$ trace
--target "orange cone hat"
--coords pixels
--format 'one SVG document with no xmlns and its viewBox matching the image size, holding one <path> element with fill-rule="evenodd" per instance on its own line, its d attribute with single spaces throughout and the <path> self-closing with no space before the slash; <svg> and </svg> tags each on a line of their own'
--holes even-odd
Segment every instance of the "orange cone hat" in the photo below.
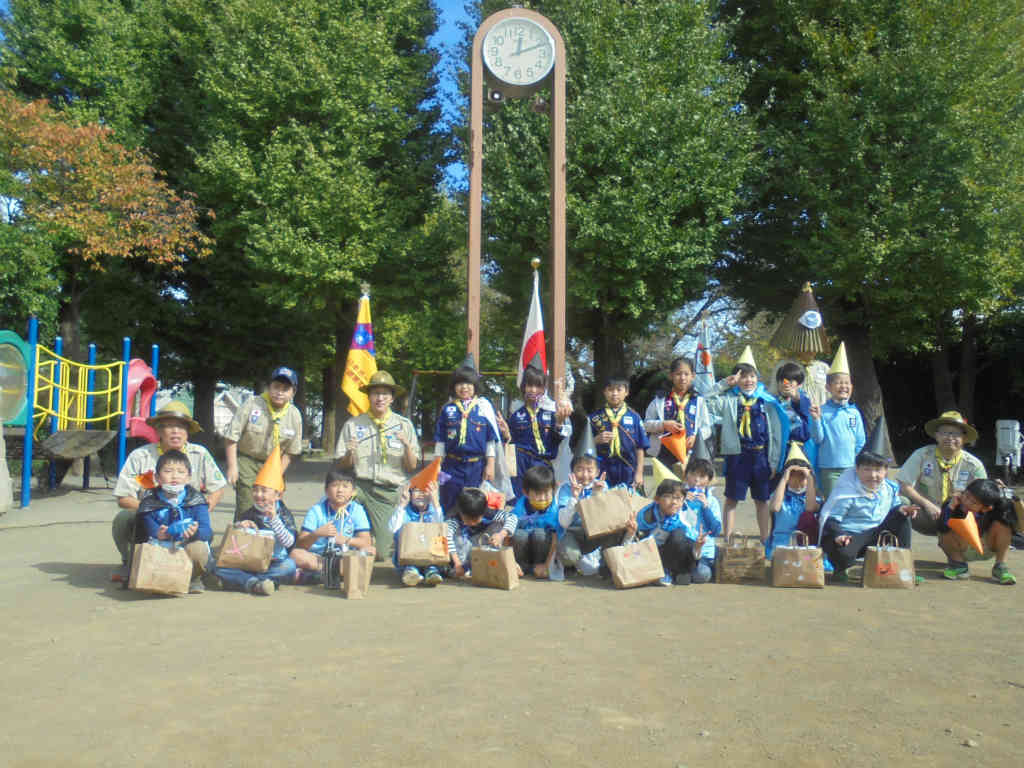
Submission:
<svg viewBox="0 0 1024 768">
<path fill-rule="evenodd" d="M 410 488 L 414 488 L 426 492 L 431 482 L 438 482 L 442 458 L 438 457 L 413 477 L 409 481 Z"/>
<path fill-rule="evenodd" d="M 143 489 L 153 489 L 157 487 L 154 470 L 150 470 L 136 476 L 136 480 Z"/>
<path fill-rule="evenodd" d="M 283 492 L 285 486 L 281 467 L 280 452 L 278 448 L 275 448 L 268 457 L 253 482 L 253 485 L 257 485 Z"/>
<path fill-rule="evenodd" d="M 950 517 L 948 521 L 949 527 L 956 535 L 969 544 L 979 553 L 979 555 L 983 554 L 983 549 L 977 524 L 973 513 L 968 512 L 965 518 Z"/>
<path fill-rule="evenodd" d="M 687 448 L 686 446 L 687 438 L 685 430 L 677 433 L 673 433 L 663 436 L 661 439 L 662 444 L 676 457 L 679 462 L 686 464 L 687 460 Z"/>
</svg>

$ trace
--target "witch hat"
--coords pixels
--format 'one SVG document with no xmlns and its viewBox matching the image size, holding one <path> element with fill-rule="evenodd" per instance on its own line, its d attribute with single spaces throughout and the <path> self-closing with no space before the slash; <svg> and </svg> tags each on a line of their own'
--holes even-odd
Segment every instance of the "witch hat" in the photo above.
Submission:
<svg viewBox="0 0 1024 768">
<path fill-rule="evenodd" d="M 662 445 L 674 455 L 678 461 L 685 464 L 687 460 L 687 437 L 685 431 L 681 431 L 676 433 L 671 433 L 664 435 L 661 439 Z"/>
<path fill-rule="evenodd" d="M 431 482 L 436 482 L 440 485 L 439 479 L 441 463 L 442 461 L 441 457 L 436 457 L 433 461 L 421 470 L 414 476 L 410 479 L 409 484 L 410 488 L 414 488 L 426 492 Z"/>
<path fill-rule="evenodd" d="M 888 449 L 886 437 L 886 424 L 884 415 L 880 415 L 877 419 L 869 438 L 863 449 L 870 452 L 888 459 L 891 463 L 892 458 Z"/>
<path fill-rule="evenodd" d="M 578 441 L 574 453 L 574 457 L 578 458 L 586 456 L 592 458 L 597 459 L 597 453 L 592 431 L 589 424 L 586 424 Z"/>
<path fill-rule="evenodd" d="M 964 518 L 950 517 L 947 522 L 950 529 L 959 537 L 975 549 L 980 555 L 984 554 L 979 532 L 974 515 L 969 510 Z"/>
<path fill-rule="evenodd" d="M 843 374 L 850 375 L 850 371 L 845 346 L 845 342 L 841 342 L 835 355 L 831 366 L 829 370 L 829 374 Z"/>
<path fill-rule="evenodd" d="M 769 342 L 775 348 L 791 353 L 805 362 L 829 351 L 829 345 L 821 314 L 809 282 L 805 282 L 786 317 L 782 321 Z"/>
<path fill-rule="evenodd" d="M 281 465 L 280 450 L 276 446 L 271 452 L 262 466 L 253 482 L 253 485 L 259 485 L 282 492 L 285 487 Z"/>
<path fill-rule="evenodd" d="M 475 360 L 472 352 L 468 352 L 464 359 L 457 368 L 457 370 L 466 370 L 471 371 L 475 374 L 479 374 L 476 368 Z"/>
<path fill-rule="evenodd" d="M 737 362 L 737 364 L 745 364 L 750 366 L 756 370 L 758 370 L 751 348 L 748 344 L 744 349 L 740 357 Z"/>
<path fill-rule="evenodd" d="M 690 453 L 689 460 L 691 461 L 700 459 L 701 460 L 710 461 L 712 460 L 705 441 L 698 433 Z"/>
<path fill-rule="evenodd" d="M 472 353 L 467 353 L 466 357 L 455 369 L 453 375 L 453 383 L 458 383 L 463 382 L 473 384 L 477 394 L 479 394 L 480 375 L 476 368 L 474 358 Z"/>
<path fill-rule="evenodd" d="M 544 364 L 539 352 L 532 357 L 532 358 L 525 367 L 525 368 L 534 370 L 541 375 L 545 375 Z"/>
</svg>

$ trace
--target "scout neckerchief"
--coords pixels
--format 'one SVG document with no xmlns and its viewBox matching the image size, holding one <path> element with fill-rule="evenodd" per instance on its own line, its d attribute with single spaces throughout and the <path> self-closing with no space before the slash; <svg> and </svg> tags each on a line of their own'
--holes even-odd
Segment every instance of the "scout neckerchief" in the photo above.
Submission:
<svg viewBox="0 0 1024 768">
<path fill-rule="evenodd" d="M 681 399 L 679 397 L 674 391 L 670 394 L 676 406 L 677 412 L 677 416 L 676 420 L 683 424 L 684 435 L 686 432 L 686 407 L 691 398 L 691 391 L 687 390 Z"/>
<path fill-rule="evenodd" d="M 618 410 L 613 412 L 610 408 L 606 407 L 605 412 L 607 418 L 611 426 L 612 438 L 609 444 L 609 455 L 612 457 L 621 457 L 621 444 L 619 428 L 619 423 L 629 409 L 624 403 Z"/>
<path fill-rule="evenodd" d="M 536 447 L 537 453 L 543 455 L 545 452 L 545 447 L 541 436 L 539 424 L 539 419 L 538 415 L 540 410 L 539 402 L 535 408 L 531 408 L 530 404 L 526 402 L 525 407 L 531 419 L 531 425 Z"/>
<path fill-rule="evenodd" d="M 288 406 L 287 401 L 279 410 L 274 407 L 267 392 L 264 392 L 261 396 L 267 406 L 273 425 L 273 446 L 278 448 L 280 437 L 280 422 L 287 410 Z"/>
<path fill-rule="evenodd" d="M 942 475 L 942 499 L 947 501 L 952 495 L 952 471 L 956 465 L 961 459 L 962 451 L 958 451 L 953 458 L 948 461 L 944 459 L 939 451 L 938 447 L 936 447 L 936 460 Z"/>
<path fill-rule="evenodd" d="M 392 411 L 388 407 L 383 416 L 379 418 L 375 417 L 370 410 L 366 413 L 378 431 L 380 459 L 380 464 L 385 464 L 387 460 L 387 449 L 388 445 L 384 427 L 387 422 L 392 416 Z"/>
<path fill-rule="evenodd" d="M 478 398 L 474 396 L 471 400 L 467 401 L 467 405 L 463 405 L 463 401 L 456 399 L 455 403 L 461 414 L 461 420 L 459 432 L 459 440 L 458 445 L 465 445 L 467 437 L 469 414 L 478 402 Z"/>
<path fill-rule="evenodd" d="M 739 425 L 739 434 L 744 437 L 752 440 L 751 419 L 751 410 L 756 405 L 758 398 L 756 389 L 749 398 L 741 390 L 739 394 L 740 400 L 743 410 Z"/>
</svg>

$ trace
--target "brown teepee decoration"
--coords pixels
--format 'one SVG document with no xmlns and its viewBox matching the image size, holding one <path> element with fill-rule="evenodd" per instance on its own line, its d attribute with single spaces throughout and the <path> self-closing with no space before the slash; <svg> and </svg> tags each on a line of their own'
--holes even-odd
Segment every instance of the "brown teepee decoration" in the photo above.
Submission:
<svg viewBox="0 0 1024 768">
<path fill-rule="evenodd" d="M 799 295 L 771 339 L 771 345 L 784 352 L 791 354 L 806 363 L 818 356 L 827 354 L 830 349 L 821 314 L 815 299 L 809 282 L 805 282 Z"/>
</svg>

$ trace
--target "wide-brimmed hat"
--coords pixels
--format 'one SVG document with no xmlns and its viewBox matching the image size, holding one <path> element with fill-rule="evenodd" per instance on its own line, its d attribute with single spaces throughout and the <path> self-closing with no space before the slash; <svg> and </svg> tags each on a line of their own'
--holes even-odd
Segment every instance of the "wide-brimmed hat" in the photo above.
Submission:
<svg viewBox="0 0 1024 768">
<path fill-rule="evenodd" d="M 396 384 L 392 376 L 387 371 L 379 370 L 372 375 L 367 383 L 360 388 L 360 392 L 368 395 L 371 388 L 390 388 L 394 397 L 400 397 L 405 394 L 405 390 Z"/>
<path fill-rule="evenodd" d="M 165 405 L 154 415 L 146 419 L 146 424 L 154 428 L 158 427 L 160 422 L 166 420 L 176 420 L 184 423 L 190 435 L 202 431 L 201 425 L 193 419 L 190 411 L 186 405 L 179 401 L 171 401 Z"/>
<path fill-rule="evenodd" d="M 924 431 L 931 437 L 935 437 L 935 433 L 940 426 L 947 425 L 957 426 L 965 432 L 965 442 L 972 444 L 978 439 L 978 431 L 967 422 L 959 411 L 945 411 L 937 418 L 929 421 L 925 424 Z"/>
</svg>

